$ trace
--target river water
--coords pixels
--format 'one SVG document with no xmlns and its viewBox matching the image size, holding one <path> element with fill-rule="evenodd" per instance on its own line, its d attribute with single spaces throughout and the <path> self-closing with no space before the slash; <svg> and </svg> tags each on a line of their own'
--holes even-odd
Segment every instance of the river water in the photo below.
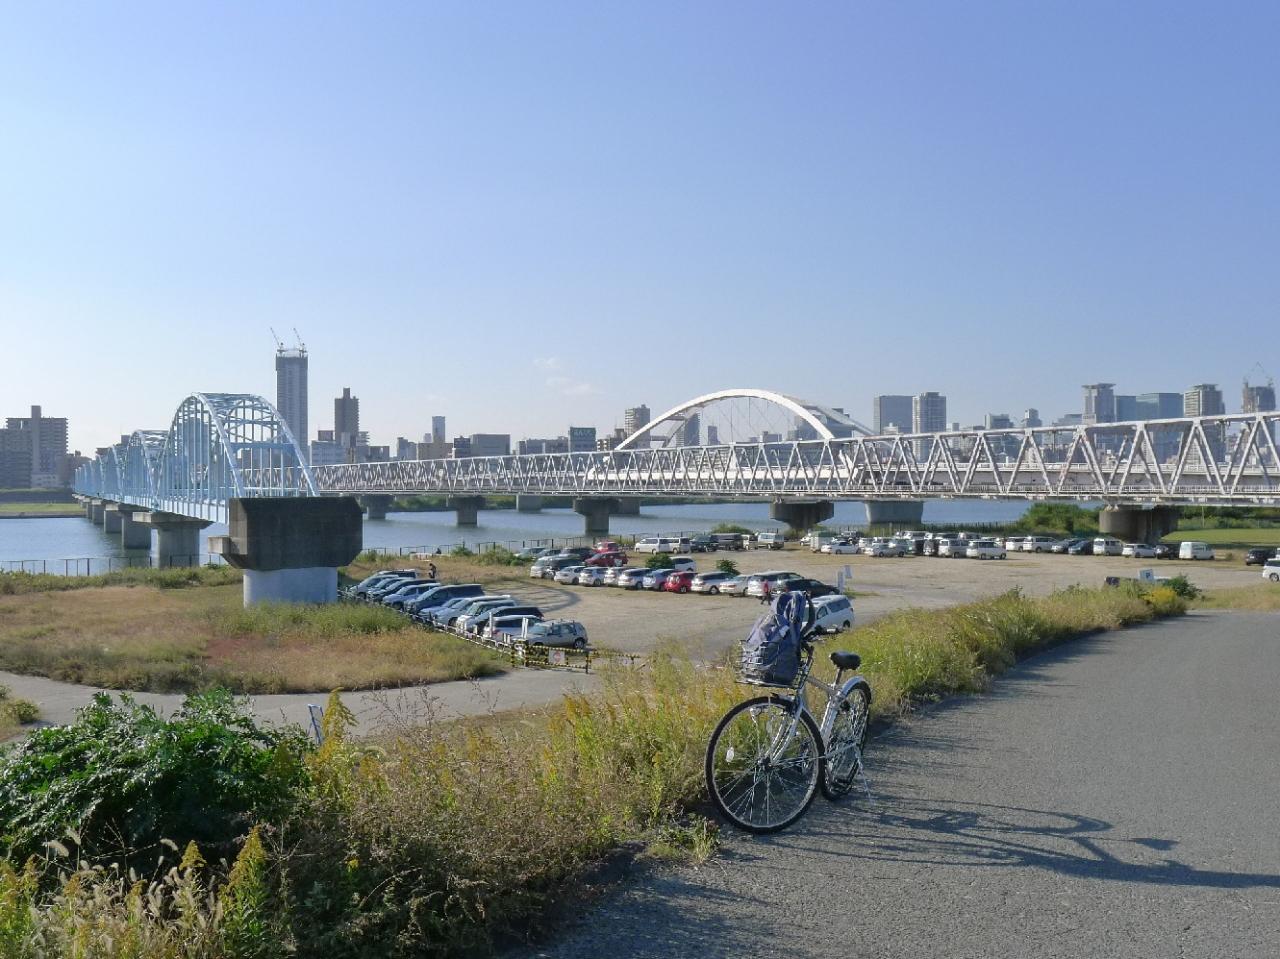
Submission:
<svg viewBox="0 0 1280 959">
<path fill-rule="evenodd" d="M 478 527 L 457 528 L 453 512 L 390 513 L 386 520 L 364 522 L 364 546 L 394 552 L 416 547 L 447 550 L 458 543 L 472 547 L 487 543 L 517 545 L 554 539 L 556 543 L 583 535 L 583 518 L 569 509 L 548 509 L 538 513 L 519 513 L 512 510 L 481 510 Z M 146 551 L 123 551 L 117 535 L 109 535 L 85 518 L 0 519 L 0 569 L 25 568 L 59 573 L 96 572 L 130 562 L 146 564 Z M 781 524 L 769 518 L 767 503 L 733 503 L 723 504 L 647 506 L 639 516 L 612 516 L 610 533 L 651 535 L 659 533 L 705 531 L 721 523 L 736 523 L 756 530 L 775 529 Z M 1028 509 L 1025 501 L 930 500 L 925 503 L 924 522 L 962 526 L 1016 520 Z M 865 526 L 866 516 L 861 502 L 839 502 L 829 526 Z M 204 536 L 225 534 L 226 527 L 217 524 L 204 531 Z"/>
</svg>

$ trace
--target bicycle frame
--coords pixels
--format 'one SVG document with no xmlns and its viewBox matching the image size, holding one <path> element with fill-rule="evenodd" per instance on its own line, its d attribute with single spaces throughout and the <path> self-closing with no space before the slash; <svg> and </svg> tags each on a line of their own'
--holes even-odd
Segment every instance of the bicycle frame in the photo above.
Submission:
<svg viewBox="0 0 1280 959">
<path fill-rule="evenodd" d="M 821 721 L 817 723 L 821 735 L 822 759 L 830 758 L 830 740 L 836 717 L 841 706 L 857 685 L 870 685 L 858 672 L 838 685 L 825 683 L 812 677 L 811 672 L 815 647 L 807 636 L 803 643 L 805 657 L 797 676 L 795 696 L 791 699 L 798 707 L 785 730 L 781 730 L 772 747 L 771 754 L 777 756 L 794 735 L 802 713 L 806 713 L 813 717 L 806 693 L 806 686 L 812 686 L 823 691 L 826 696 L 826 704 Z M 837 670 L 838 683 L 843 670 Z"/>
</svg>

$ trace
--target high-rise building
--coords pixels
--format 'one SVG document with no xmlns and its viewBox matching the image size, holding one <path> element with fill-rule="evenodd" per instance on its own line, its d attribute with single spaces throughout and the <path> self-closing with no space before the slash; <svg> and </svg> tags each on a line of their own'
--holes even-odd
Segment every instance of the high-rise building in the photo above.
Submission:
<svg viewBox="0 0 1280 959">
<path fill-rule="evenodd" d="M 568 430 L 568 446 L 569 452 L 594 452 L 596 447 L 596 427 L 580 427 L 570 426 Z"/>
<path fill-rule="evenodd" d="M 56 488 L 65 484 L 68 443 L 68 427 L 66 418 L 44 417 L 40 406 L 31 406 L 29 417 L 8 417 L 2 434 L 10 434 L 0 441 L 0 470 L 7 479 L 0 482 L 0 487 L 9 486 L 21 488 Z"/>
<path fill-rule="evenodd" d="M 420 444 L 405 437 L 398 437 L 396 444 L 396 460 L 415 460 L 419 458 L 418 453 Z"/>
<path fill-rule="evenodd" d="M 1169 392 L 1153 392 L 1144 394 L 1139 394 L 1135 397 L 1137 406 L 1137 419 L 1145 420 L 1181 418 L 1184 414 L 1184 403 L 1182 394 Z"/>
<path fill-rule="evenodd" d="M 1226 413 L 1222 395 L 1216 384 L 1199 384 L 1192 387 L 1183 394 L 1184 406 L 1184 416 L 1191 417 L 1222 415 Z"/>
<path fill-rule="evenodd" d="M 699 413 L 695 413 L 690 415 L 681 428 L 682 434 L 682 446 L 701 446 L 701 417 Z"/>
<path fill-rule="evenodd" d="M 517 451 L 520 455 L 541 454 L 558 454 L 570 452 L 570 439 L 564 436 L 556 438 L 529 438 L 518 441 Z"/>
<path fill-rule="evenodd" d="M 994 413 L 987 413 L 984 419 L 984 428 L 989 430 L 996 429 L 1010 429 L 1014 428 L 1014 423 L 1011 416 L 1006 413 L 992 414 Z"/>
<path fill-rule="evenodd" d="M 1024 410 L 1021 425 L 1024 429 L 1040 428 L 1043 424 L 1037 408 L 1028 408 Z"/>
<path fill-rule="evenodd" d="M 352 395 L 350 388 L 343 387 L 343 395 L 334 399 L 334 434 L 338 442 L 348 445 L 355 445 L 357 435 L 360 431 L 359 426 L 359 399 Z"/>
<path fill-rule="evenodd" d="M 1274 386 L 1270 384 L 1264 385 L 1252 385 L 1245 383 L 1242 395 L 1242 412 L 1249 413 L 1269 412 L 1276 410 L 1276 396 Z"/>
<path fill-rule="evenodd" d="M 1115 395 L 1115 414 L 1117 422 L 1130 422 L 1139 419 L 1137 397 L 1136 395 Z"/>
<path fill-rule="evenodd" d="M 651 412 L 648 406 L 643 404 L 636 407 L 625 409 L 624 414 L 624 429 L 629 436 L 650 423 Z"/>
<path fill-rule="evenodd" d="M 946 409 L 946 397 L 934 391 L 930 391 L 912 396 L 912 413 L 911 432 L 916 433 L 933 433 L 942 432 L 947 429 Z M 933 441 L 927 438 L 914 441 L 916 458 L 922 460 L 929 456 L 932 449 Z"/>
<path fill-rule="evenodd" d="M 431 434 L 429 442 L 436 444 L 442 448 L 446 442 L 446 420 L 445 416 L 432 416 L 431 423 L 432 423 Z"/>
<path fill-rule="evenodd" d="M 510 455 L 510 434 L 489 434 L 477 433 L 470 436 L 463 436 L 455 437 L 453 443 L 452 458 L 458 458 L 501 456 Z"/>
<path fill-rule="evenodd" d="M 305 347 L 288 348 L 281 345 L 277 347 L 275 362 L 276 372 L 276 407 L 298 443 L 305 449 L 308 435 L 308 356 Z"/>
<path fill-rule="evenodd" d="M 896 427 L 899 432 L 910 432 L 913 428 L 913 397 L 906 395 L 881 395 L 873 398 L 873 433 L 884 434 L 890 426 Z"/>
<path fill-rule="evenodd" d="M 1113 383 L 1084 384 L 1084 403 L 1083 422 L 1087 425 L 1099 423 L 1108 423 L 1116 421 L 1116 407 Z"/>
</svg>

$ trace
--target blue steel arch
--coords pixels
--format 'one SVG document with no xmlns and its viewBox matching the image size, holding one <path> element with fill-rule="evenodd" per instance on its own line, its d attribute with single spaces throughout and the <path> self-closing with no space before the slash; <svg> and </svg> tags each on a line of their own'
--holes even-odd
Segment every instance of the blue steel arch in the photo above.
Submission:
<svg viewBox="0 0 1280 959">
<path fill-rule="evenodd" d="M 178 406 L 168 431 L 139 430 L 76 472 L 75 492 L 196 518 L 226 522 L 227 502 L 231 497 L 320 495 L 310 467 L 288 425 L 270 402 L 254 394 L 194 393 Z"/>
</svg>

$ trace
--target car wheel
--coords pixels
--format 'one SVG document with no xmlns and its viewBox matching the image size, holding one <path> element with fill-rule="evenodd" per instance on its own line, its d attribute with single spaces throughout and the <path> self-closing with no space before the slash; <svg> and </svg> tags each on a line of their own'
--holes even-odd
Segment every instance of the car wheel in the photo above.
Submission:
<svg viewBox="0 0 1280 959">
<path fill-rule="evenodd" d="M 846 621 L 841 625 L 840 630 L 841 632 L 848 631 L 852 625 L 850 621 Z"/>
<path fill-rule="evenodd" d="M 1280 573 L 1274 573 L 1274 572 L 1269 575 L 1269 579 L 1273 582 L 1280 582 Z"/>
<path fill-rule="evenodd" d="M 686 586 L 681 586 L 678 590 L 679 593 L 683 594 L 689 592 L 689 588 Z"/>
<path fill-rule="evenodd" d="M 720 591 L 718 587 L 713 586 L 708 589 L 709 595 L 718 595 Z"/>
<path fill-rule="evenodd" d="M 579 638 L 574 639 L 573 648 L 580 651 L 585 649 L 587 645 L 585 639 Z"/>
</svg>

